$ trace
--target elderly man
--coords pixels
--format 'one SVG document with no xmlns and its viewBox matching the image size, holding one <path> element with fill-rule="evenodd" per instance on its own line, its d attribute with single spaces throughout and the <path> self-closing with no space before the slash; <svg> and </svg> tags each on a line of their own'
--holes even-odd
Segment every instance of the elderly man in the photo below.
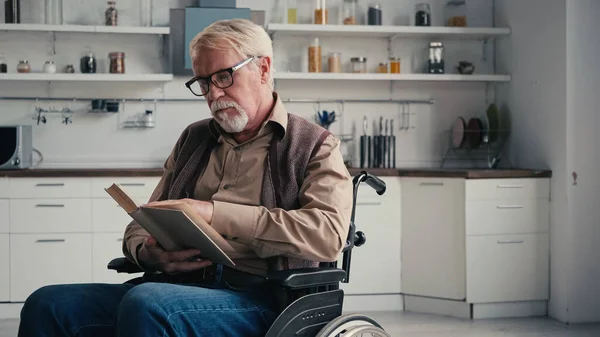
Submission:
<svg viewBox="0 0 600 337">
<path fill-rule="evenodd" d="M 148 204 L 158 206 L 166 203 L 187 202 L 232 245 L 233 250 L 226 252 L 236 261 L 236 269 L 213 264 L 200 258 L 201 252 L 193 250 L 167 252 L 134 221 L 126 229 L 123 248 L 125 256 L 149 274 L 158 274 L 164 281 L 138 284 L 105 284 L 59 285 L 43 287 L 29 297 L 23 308 L 19 336 L 235 336 L 263 336 L 279 313 L 273 292 L 263 280 L 269 270 L 315 266 L 320 261 L 336 261 L 341 252 L 348 230 L 352 204 L 352 183 L 339 149 L 339 141 L 320 126 L 287 113 L 278 94 L 272 91 L 272 41 L 262 28 L 246 20 L 228 20 L 214 23 L 195 37 L 190 46 L 195 77 L 185 84 L 194 94 L 205 97 L 213 117 L 189 125 L 180 136 L 164 166 L 164 173 Z"/>
</svg>

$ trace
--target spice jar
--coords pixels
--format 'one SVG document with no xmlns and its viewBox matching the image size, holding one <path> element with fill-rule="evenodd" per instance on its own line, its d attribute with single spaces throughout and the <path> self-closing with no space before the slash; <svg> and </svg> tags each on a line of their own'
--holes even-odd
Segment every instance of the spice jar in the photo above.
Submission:
<svg viewBox="0 0 600 337">
<path fill-rule="evenodd" d="M 467 11 L 466 4 L 464 0 L 451 0 L 453 1 L 448 1 L 445 7 L 445 15 L 446 21 L 448 26 L 453 27 L 467 27 L 467 17 L 466 19 Z"/>
<path fill-rule="evenodd" d="M 368 25 L 382 25 L 382 9 L 380 4 L 376 2 L 369 5 L 368 12 Z"/>
<path fill-rule="evenodd" d="M 46 61 L 43 67 L 43 72 L 46 73 L 56 73 L 56 66 L 53 61 Z"/>
<path fill-rule="evenodd" d="M 352 59 L 351 57 L 352 72 L 355 73 L 366 73 L 367 71 L 367 58 L 363 57 L 353 57 Z"/>
<path fill-rule="evenodd" d="M 328 59 L 328 64 L 329 72 L 332 73 L 340 73 L 341 71 L 341 54 L 337 52 L 333 52 L 329 54 Z"/>
<path fill-rule="evenodd" d="M 287 0 L 287 23 L 290 24 L 296 24 L 297 22 L 297 0 Z"/>
<path fill-rule="evenodd" d="M 327 24 L 328 22 L 328 11 L 326 5 L 326 0 L 315 0 L 314 19 L 314 24 Z"/>
<path fill-rule="evenodd" d="M 383 62 L 381 63 L 379 63 L 377 70 L 378 73 L 388 73 L 388 64 Z"/>
<path fill-rule="evenodd" d="M 445 72 L 444 69 L 445 63 L 444 65 L 443 52 L 444 48 L 442 42 L 431 42 L 429 46 L 429 54 L 428 67 L 429 73 L 436 74 L 442 74 Z"/>
<path fill-rule="evenodd" d="M 401 72 L 400 69 L 401 69 L 400 64 L 400 58 L 396 57 L 392 57 L 389 59 L 390 69 L 390 73 L 394 73 L 397 74 Z"/>
<path fill-rule="evenodd" d="M 418 26 L 431 26 L 431 12 L 430 5 L 426 3 L 420 3 L 422 4 L 417 4 L 415 10 L 415 25 Z"/>
<path fill-rule="evenodd" d="M 0 53 L 0 73 L 6 73 L 8 72 L 8 68 L 6 63 L 4 57 L 3 53 Z"/>
<path fill-rule="evenodd" d="M 317 73 L 321 72 L 322 67 L 321 62 L 322 64 L 322 58 L 321 47 L 319 43 L 319 38 L 315 38 L 312 42 L 308 49 L 309 68 L 308 71 L 310 72 Z"/>
<path fill-rule="evenodd" d="M 80 69 L 81 73 L 96 73 L 97 67 L 97 62 L 95 58 L 93 53 L 89 50 L 80 60 Z"/>
<path fill-rule="evenodd" d="M 109 7 L 106 9 L 105 14 L 105 25 L 108 26 L 117 26 L 118 22 L 118 12 L 116 8 L 116 2 L 114 1 L 108 1 L 108 3 Z"/>
<path fill-rule="evenodd" d="M 75 73 L 74 65 L 70 64 L 65 67 L 65 73 Z"/>
<path fill-rule="evenodd" d="M 356 25 L 357 23 L 356 9 L 357 5 L 357 0 L 344 0 L 343 5 L 343 24 L 346 25 Z"/>
<path fill-rule="evenodd" d="M 17 72 L 22 73 L 29 73 L 31 70 L 31 68 L 28 61 L 26 60 L 20 60 L 18 65 L 17 66 Z"/>
<path fill-rule="evenodd" d="M 125 54 L 122 52 L 111 52 L 110 54 L 109 52 L 110 66 L 110 71 L 108 72 L 115 74 L 124 74 L 125 72 L 125 60 L 124 62 Z"/>
</svg>

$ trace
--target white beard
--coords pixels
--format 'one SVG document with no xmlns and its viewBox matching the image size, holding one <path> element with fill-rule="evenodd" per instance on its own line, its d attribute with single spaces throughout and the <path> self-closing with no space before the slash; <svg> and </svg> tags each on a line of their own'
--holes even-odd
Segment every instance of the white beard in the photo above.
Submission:
<svg viewBox="0 0 600 337">
<path fill-rule="evenodd" d="M 212 115 L 219 124 L 226 132 L 231 133 L 238 133 L 244 130 L 248 122 L 248 116 L 246 112 L 240 105 L 235 102 L 231 101 L 214 101 L 210 108 Z M 232 118 L 224 111 L 219 113 L 218 111 L 227 108 L 233 108 L 237 110 L 237 112 Z"/>
</svg>

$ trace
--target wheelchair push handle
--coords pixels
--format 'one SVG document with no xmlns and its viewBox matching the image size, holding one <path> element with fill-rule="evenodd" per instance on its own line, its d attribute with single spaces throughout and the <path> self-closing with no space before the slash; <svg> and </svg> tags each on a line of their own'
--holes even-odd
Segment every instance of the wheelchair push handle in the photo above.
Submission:
<svg viewBox="0 0 600 337">
<path fill-rule="evenodd" d="M 386 183 L 376 176 L 367 174 L 366 179 L 365 177 L 365 182 L 376 191 L 378 195 L 382 195 L 384 194 L 386 190 Z"/>
</svg>

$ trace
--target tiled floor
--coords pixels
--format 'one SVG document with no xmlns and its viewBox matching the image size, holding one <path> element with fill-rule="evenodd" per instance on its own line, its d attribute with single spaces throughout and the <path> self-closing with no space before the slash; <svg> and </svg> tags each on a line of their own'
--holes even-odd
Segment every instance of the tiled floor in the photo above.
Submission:
<svg viewBox="0 0 600 337">
<path fill-rule="evenodd" d="M 392 337 L 527 337 L 593 337 L 600 336 L 600 324 L 567 326 L 547 318 L 523 319 L 510 319 L 480 320 L 474 321 L 429 315 L 400 312 L 395 313 L 368 313 L 368 315 L 376 319 Z M 0 337 L 15 337 L 19 321 L 13 320 L 8 321 L 0 321 Z"/>
</svg>

